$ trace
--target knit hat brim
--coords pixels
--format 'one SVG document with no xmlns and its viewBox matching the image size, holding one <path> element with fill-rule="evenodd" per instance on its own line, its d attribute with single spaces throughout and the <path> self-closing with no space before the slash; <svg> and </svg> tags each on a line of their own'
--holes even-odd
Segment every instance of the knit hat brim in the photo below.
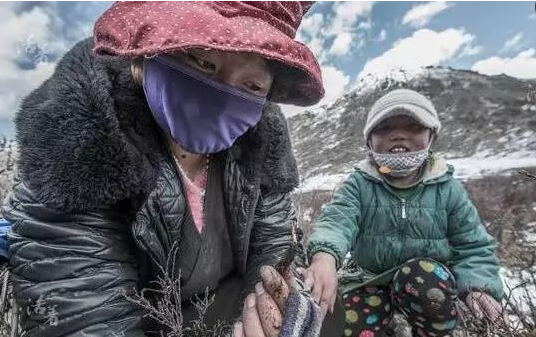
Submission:
<svg viewBox="0 0 536 337">
<path fill-rule="evenodd" d="M 416 105 L 405 103 L 392 105 L 376 114 L 366 125 L 363 132 L 365 140 L 368 140 L 372 131 L 385 120 L 398 116 L 406 115 L 413 118 L 426 127 L 432 129 L 437 133 L 441 127 L 439 120 L 429 113 L 426 109 Z"/>
</svg>

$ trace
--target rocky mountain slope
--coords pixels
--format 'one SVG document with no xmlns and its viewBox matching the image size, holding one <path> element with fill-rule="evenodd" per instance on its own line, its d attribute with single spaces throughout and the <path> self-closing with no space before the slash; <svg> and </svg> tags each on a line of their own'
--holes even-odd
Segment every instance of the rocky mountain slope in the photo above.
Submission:
<svg viewBox="0 0 536 337">
<path fill-rule="evenodd" d="M 354 166 L 366 153 L 362 134 L 367 112 L 377 98 L 393 88 L 403 87 L 415 89 L 431 98 L 438 110 L 443 127 L 435 150 L 444 154 L 447 158 L 459 160 L 460 175 L 467 169 L 474 168 L 475 163 L 467 159 L 477 159 L 492 166 L 503 164 L 497 170 L 501 171 L 513 167 L 526 167 L 535 166 L 536 148 L 536 103 L 533 98 L 536 87 L 536 80 L 521 80 L 506 76 L 488 76 L 469 71 L 440 68 L 427 68 L 417 73 L 409 73 L 402 70 L 393 72 L 386 77 L 379 78 L 371 76 L 362 79 L 354 89 L 330 105 L 289 117 L 289 125 L 304 187 L 312 189 L 328 189 L 343 176 L 352 171 Z M 478 173 L 473 170 L 465 173 L 470 176 Z M 491 168 L 485 164 L 483 170 Z"/>
</svg>

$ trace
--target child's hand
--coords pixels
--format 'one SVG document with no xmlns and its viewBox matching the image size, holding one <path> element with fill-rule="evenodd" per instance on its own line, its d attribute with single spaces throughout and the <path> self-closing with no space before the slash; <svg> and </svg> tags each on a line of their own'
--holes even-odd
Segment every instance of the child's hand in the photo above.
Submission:
<svg viewBox="0 0 536 337">
<path fill-rule="evenodd" d="M 482 319 L 486 317 L 493 322 L 494 322 L 502 315 L 503 309 L 502 305 L 491 296 L 485 293 L 479 292 L 470 292 L 466 299 L 466 303 L 468 306 L 478 319 Z"/>
<path fill-rule="evenodd" d="M 334 310 L 334 305 L 336 300 L 338 283 L 335 258 L 330 254 L 321 252 L 314 255 L 312 259 L 311 264 L 306 270 L 300 268 L 298 271 L 304 276 L 304 282 L 307 287 L 311 288 L 314 301 L 319 304 L 322 310 L 323 318 L 326 314 L 329 307 L 331 314 Z"/>
</svg>

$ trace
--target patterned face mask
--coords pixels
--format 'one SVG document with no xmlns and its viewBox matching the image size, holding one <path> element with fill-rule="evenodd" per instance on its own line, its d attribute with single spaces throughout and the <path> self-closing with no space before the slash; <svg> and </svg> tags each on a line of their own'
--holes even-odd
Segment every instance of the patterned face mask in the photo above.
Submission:
<svg viewBox="0 0 536 337">
<path fill-rule="evenodd" d="M 376 164 L 381 167 L 385 166 L 391 170 L 388 174 L 394 177 L 404 177 L 419 169 L 428 157 L 431 144 L 429 144 L 425 149 L 413 152 L 399 153 L 380 153 L 374 152 L 371 148 L 370 152 Z"/>
</svg>

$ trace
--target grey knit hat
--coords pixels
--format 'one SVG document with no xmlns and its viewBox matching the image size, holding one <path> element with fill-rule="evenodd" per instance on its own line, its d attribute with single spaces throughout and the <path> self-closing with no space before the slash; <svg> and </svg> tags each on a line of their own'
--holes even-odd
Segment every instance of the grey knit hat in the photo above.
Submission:
<svg viewBox="0 0 536 337">
<path fill-rule="evenodd" d="M 396 89 L 386 94 L 375 102 L 368 114 L 367 121 L 363 132 L 365 141 L 368 141 L 371 132 L 385 119 L 399 115 L 407 115 L 414 118 L 423 125 L 434 130 L 437 134 L 441 128 L 441 124 L 438 118 L 438 115 L 432 102 L 426 97 L 415 91 L 407 89 Z"/>
</svg>

